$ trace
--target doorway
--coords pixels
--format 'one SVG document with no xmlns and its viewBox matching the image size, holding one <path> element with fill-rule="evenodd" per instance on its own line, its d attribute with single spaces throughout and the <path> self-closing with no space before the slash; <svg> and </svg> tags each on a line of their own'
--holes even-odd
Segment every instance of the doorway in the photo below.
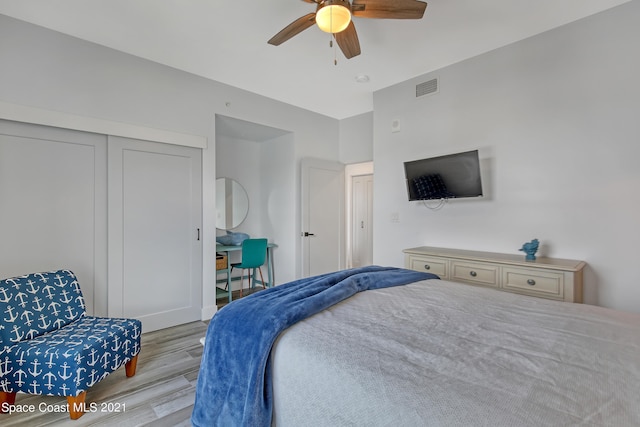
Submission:
<svg viewBox="0 0 640 427">
<path fill-rule="evenodd" d="M 295 158 L 295 141 L 293 132 L 256 123 L 216 114 L 215 123 L 216 178 L 232 178 L 246 190 L 249 202 L 249 209 L 246 219 L 238 226 L 230 230 L 234 232 L 242 232 L 254 237 L 265 237 L 278 246 L 274 251 L 273 264 L 276 285 L 296 279 L 296 263 L 291 261 L 297 258 L 297 185 L 296 180 L 297 166 Z M 220 235 L 226 233 L 224 225 L 216 223 L 216 233 Z M 239 254 L 234 254 L 232 262 L 239 262 Z"/>
<path fill-rule="evenodd" d="M 373 177 L 372 173 L 367 175 L 360 175 L 352 177 L 351 213 L 351 248 L 350 253 L 351 257 L 351 267 L 361 267 L 373 264 L 372 243 L 372 223 Z"/>
<path fill-rule="evenodd" d="M 347 268 L 366 266 L 373 264 L 373 161 L 355 164 L 346 165 L 345 169 L 346 181 L 346 196 L 347 202 L 346 211 L 347 225 L 346 239 Z"/>
</svg>

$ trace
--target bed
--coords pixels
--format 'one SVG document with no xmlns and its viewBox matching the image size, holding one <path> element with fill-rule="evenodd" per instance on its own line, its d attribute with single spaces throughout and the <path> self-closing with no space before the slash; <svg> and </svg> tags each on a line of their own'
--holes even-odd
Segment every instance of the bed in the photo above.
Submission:
<svg viewBox="0 0 640 427">
<path fill-rule="evenodd" d="M 263 420 L 257 424 L 283 426 L 385 426 L 389 425 L 482 426 L 530 426 L 586 425 L 640 426 L 640 315 L 586 305 L 547 300 L 431 278 L 422 278 L 411 283 L 358 291 L 310 316 L 298 319 L 278 334 L 270 348 L 265 371 L 247 373 L 251 377 L 268 376 L 258 392 L 270 408 L 267 423 Z M 194 425 L 202 425 L 196 413 L 199 407 L 209 407 L 213 395 L 200 387 L 201 378 L 213 371 L 225 371 L 228 367 L 203 357 L 193 418 Z M 221 340 L 209 336 L 211 329 L 207 335 L 207 344 Z M 244 318 L 236 320 L 245 323 L 252 320 Z"/>
</svg>

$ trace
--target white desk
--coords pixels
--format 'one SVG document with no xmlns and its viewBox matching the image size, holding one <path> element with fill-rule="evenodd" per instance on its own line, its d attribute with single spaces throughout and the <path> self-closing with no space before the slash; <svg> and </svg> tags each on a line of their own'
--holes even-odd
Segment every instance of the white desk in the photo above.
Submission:
<svg viewBox="0 0 640 427">
<path fill-rule="evenodd" d="M 232 301 L 232 288 L 231 286 L 232 280 L 238 280 L 242 277 L 231 278 L 231 270 L 230 253 L 243 250 L 241 245 L 227 246 L 218 244 L 216 247 L 216 253 L 226 253 L 227 257 L 227 264 L 226 269 L 217 270 L 216 273 L 221 272 L 226 272 L 226 283 L 229 303 Z M 253 284 L 257 281 L 267 287 L 272 287 L 274 282 L 273 263 L 273 248 L 277 248 L 277 245 L 273 243 L 268 243 L 267 248 L 266 262 L 267 266 L 267 279 L 265 284 L 255 278 L 255 274 L 253 278 Z M 216 280 L 216 284 L 225 282 L 225 280 Z M 216 295 L 220 289 L 216 287 Z M 222 290 L 220 291 L 224 292 L 226 291 Z"/>
</svg>

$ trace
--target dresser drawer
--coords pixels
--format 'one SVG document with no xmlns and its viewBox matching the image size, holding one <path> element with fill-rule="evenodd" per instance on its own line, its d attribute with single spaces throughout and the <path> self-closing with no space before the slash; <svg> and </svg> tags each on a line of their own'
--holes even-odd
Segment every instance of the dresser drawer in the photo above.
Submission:
<svg viewBox="0 0 640 427">
<path fill-rule="evenodd" d="M 433 258 L 420 256 L 409 256 L 408 263 L 408 268 L 413 270 L 432 273 L 438 275 L 442 279 L 448 279 L 448 264 L 447 260 L 437 258 Z"/>
<path fill-rule="evenodd" d="M 499 267 L 494 265 L 484 264 L 478 264 L 456 261 L 452 261 L 451 266 L 451 275 L 450 280 L 457 281 L 463 281 L 469 283 L 499 288 Z"/>
<path fill-rule="evenodd" d="M 542 297 L 557 299 L 563 299 L 564 295 L 564 275 L 558 272 L 508 267 L 504 267 L 502 275 L 503 280 L 502 287 L 506 290 Z"/>
</svg>

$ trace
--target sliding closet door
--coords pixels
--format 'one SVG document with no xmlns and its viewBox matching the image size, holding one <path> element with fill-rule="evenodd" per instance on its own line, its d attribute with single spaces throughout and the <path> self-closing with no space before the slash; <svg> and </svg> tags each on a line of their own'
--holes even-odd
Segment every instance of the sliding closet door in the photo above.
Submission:
<svg viewBox="0 0 640 427">
<path fill-rule="evenodd" d="M 89 314 L 103 315 L 107 312 L 106 299 L 106 136 L 83 132 L 30 124 L 0 120 L 0 277 L 5 278 L 28 273 L 69 268 L 77 275 Z"/>
<path fill-rule="evenodd" d="M 201 217 L 201 149 L 113 137 L 109 137 L 108 147 L 109 174 L 108 178 L 109 258 L 109 315 L 132 317 L 142 320 L 144 331 L 155 330 L 200 319 L 201 295 L 202 250 L 200 237 Z"/>
</svg>

